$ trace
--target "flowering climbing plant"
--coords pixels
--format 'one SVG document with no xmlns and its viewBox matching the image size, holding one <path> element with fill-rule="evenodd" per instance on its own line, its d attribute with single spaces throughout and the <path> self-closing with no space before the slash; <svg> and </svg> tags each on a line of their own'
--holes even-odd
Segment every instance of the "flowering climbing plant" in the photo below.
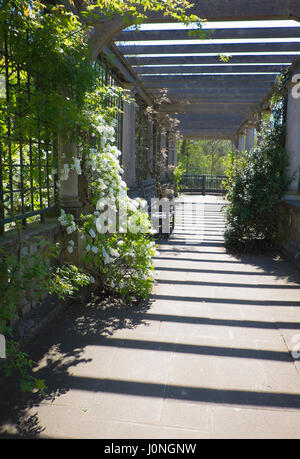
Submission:
<svg viewBox="0 0 300 459">
<path fill-rule="evenodd" d="M 187 16 L 185 12 L 192 6 L 188 1 L 159 0 L 123 1 L 103 0 L 70 3 L 87 5 L 86 11 L 80 11 L 80 17 L 55 1 L 41 2 L 37 0 L 0 0 L 0 134 L 1 140 L 7 138 L 9 132 L 15 129 L 13 138 L 22 139 L 24 146 L 22 154 L 27 161 L 26 170 L 31 170 L 29 139 L 34 138 L 33 146 L 39 143 L 42 150 L 47 144 L 40 135 L 50 135 L 52 140 L 64 136 L 70 138 L 75 132 L 78 143 L 78 150 L 69 154 L 57 172 L 55 162 L 51 162 L 52 173 L 45 178 L 50 182 L 58 171 L 58 185 L 63 186 L 75 172 L 80 178 L 86 178 L 86 210 L 78 220 L 71 213 L 61 210 L 58 220 L 65 232 L 66 237 L 64 249 L 70 255 L 77 249 L 74 234 L 79 231 L 84 247 L 84 266 L 64 265 L 53 271 L 50 260 L 59 259 L 61 247 L 47 248 L 44 259 L 39 253 L 34 257 L 30 252 L 27 257 L 22 256 L 22 229 L 15 217 L 20 206 L 10 207 L 0 198 L 1 211 L 7 210 L 19 233 L 18 254 L 11 257 L 3 251 L 0 257 L 0 332 L 10 338 L 6 374 L 19 371 L 24 390 L 43 387 L 43 381 L 27 380 L 27 370 L 34 364 L 19 350 L 18 345 L 12 338 L 12 325 L 18 314 L 19 301 L 24 299 L 24 291 L 32 299 L 33 285 L 38 297 L 41 289 L 48 286 L 61 297 L 71 294 L 80 287 L 99 280 L 109 290 L 119 295 L 126 301 L 147 297 L 153 281 L 152 257 L 157 255 L 155 245 L 151 238 L 152 229 L 142 200 L 130 200 L 124 183 L 115 140 L 116 109 L 105 102 L 119 92 L 117 88 L 101 87 L 95 68 L 91 63 L 91 55 L 88 43 L 94 20 L 99 20 L 98 7 L 103 13 L 102 19 L 110 20 L 116 15 L 124 17 L 124 26 L 134 23 L 139 24 L 146 18 L 148 11 L 158 11 L 184 23 L 201 21 L 195 16 Z M 2 94 L 3 82 L 10 71 L 13 84 L 11 89 L 13 96 L 5 100 Z M 17 164 L 20 153 L 14 143 L 9 145 L 10 163 Z M 32 171 L 33 189 L 41 178 L 41 168 Z M 16 175 L 27 188 L 30 181 L 23 170 L 21 179 L 20 168 L 15 169 L 19 171 Z M 9 182 L 7 172 L 3 167 L 2 176 Z M 11 60 L 9 69 L 4 63 L 7 57 Z M 34 194 L 34 207 L 39 205 Z"/>
<path fill-rule="evenodd" d="M 72 233 L 80 232 L 84 247 L 84 265 L 86 270 L 108 290 L 118 294 L 126 301 L 132 301 L 148 297 L 154 278 L 154 272 L 152 257 L 158 255 L 154 241 L 150 238 L 154 231 L 148 217 L 145 200 L 138 198 L 133 200 L 128 196 L 126 184 L 122 178 L 123 171 L 119 160 L 121 153 L 116 146 L 116 137 L 115 132 L 118 107 L 108 107 L 105 102 L 108 97 L 120 96 L 121 89 L 100 86 L 96 78 L 94 91 L 86 94 L 82 117 L 83 122 L 79 126 L 79 157 L 73 158 L 70 165 L 65 164 L 59 181 L 64 181 L 70 170 L 74 170 L 78 175 L 84 174 L 87 179 L 87 192 L 89 203 L 89 212 L 83 214 L 79 220 L 75 221 L 74 216 L 62 210 L 58 220 L 65 230 L 67 235 L 66 249 L 71 254 L 75 247 L 75 242 L 72 238 Z M 126 100 L 126 93 L 121 94 Z"/>
</svg>

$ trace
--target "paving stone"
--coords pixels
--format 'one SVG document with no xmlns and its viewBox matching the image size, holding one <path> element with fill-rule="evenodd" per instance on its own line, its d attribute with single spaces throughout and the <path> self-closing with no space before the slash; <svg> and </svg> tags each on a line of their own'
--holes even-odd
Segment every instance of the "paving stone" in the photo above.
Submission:
<svg viewBox="0 0 300 459">
<path fill-rule="evenodd" d="M 213 438 L 246 438 L 257 439 L 261 438 L 270 439 L 282 438 L 295 439 L 300 437 L 300 412 L 278 410 L 248 409 L 229 407 L 217 407 L 213 406 L 211 410 L 212 421 L 213 425 Z"/>
<path fill-rule="evenodd" d="M 291 264 L 280 257 L 249 255 L 234 256 L 227 253 L 222 244 L 223 218 L 218 208 L 225 202 L 221 198 L 212 196 L 183 196 L 184 201 L 201 203 L 202 214 L 194 235 L 193 217 L 191 213 L 177 226 L 170 240 L 160 242 L 160 256 L 155 259 L 157 281 L 147 307 L 140 311 L 128 310 L 111 312 L 73 307 L 36 342 L 37 377 L 45 377 L 49 385 L 49 396 L 43 401 L 31 405 L 20 400 L 6 400 L 2 407 L 11 408 L 11 413 L 1 417 L 0 432 L 18 436 L 41 438 L 162 439 L 243 438 L 300 438 L 300 358 L 292 358 L 292 350 L 300 351 L 300 299 L 300 277 Z"/>
</svg>

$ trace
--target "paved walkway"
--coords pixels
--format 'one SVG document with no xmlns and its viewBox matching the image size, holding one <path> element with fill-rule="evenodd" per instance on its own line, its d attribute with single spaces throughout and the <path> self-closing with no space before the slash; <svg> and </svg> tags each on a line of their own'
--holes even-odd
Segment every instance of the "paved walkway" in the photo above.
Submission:
<svg viewBox="0 0 300 459">
<path fill-rule="evenodd" d="M 8 399 L 6 406 L 9 414 L 1 430 L 15 434 L 39 437 L 62 438 L 160 439 L 225 438 L 300 438 L 300 360 L 292 360 L 291 353 L 300 341 L 300 276 L 289 263 L 281 259 L 264 256 L 232 256 L 226 253 L 223 246 L 223 220 L 220 209 L 223 204 L 222 198 L 185 196 L 185 212 L 178 208 L 176 229 L 171 239 L 160 244 L 160 257 L 156 259 L 157 281 L 150 303 L 138 309 L 120 309 L 116 303 L 113 307 L 78 306 L 70 308 L 60 317 L 33 344 L 33 351 L 39 364 L 37 375 L 46 378 L 50 394 L 44 402 L 28 403 L 26 397 L 12 406 Z"/>
</svg>

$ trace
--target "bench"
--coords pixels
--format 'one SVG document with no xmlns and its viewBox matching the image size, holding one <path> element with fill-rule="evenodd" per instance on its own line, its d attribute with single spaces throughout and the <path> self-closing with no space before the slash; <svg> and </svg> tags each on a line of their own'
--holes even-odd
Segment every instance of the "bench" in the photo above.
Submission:
<svg viewBox="0 0 300 459">
<path fill-rule="evenodd" d="M 147 203 L 148 207 L 148 211 L 149 217 L 155 229 L 157 229 L 157 235 L 160 237 L 168 237 L 172 232 L 174 228 L 175 218 L 175 210 L 174 205 L 168 198 L 164 198 L 159 201 L 156 194 L 156 183 L 154 179 L 148 179 L 146 180 L 142 180 L 141 185 L 141 190 L 144 198 Z M 158 200 L 156 203 L 155 199 Z"/>
</svg>

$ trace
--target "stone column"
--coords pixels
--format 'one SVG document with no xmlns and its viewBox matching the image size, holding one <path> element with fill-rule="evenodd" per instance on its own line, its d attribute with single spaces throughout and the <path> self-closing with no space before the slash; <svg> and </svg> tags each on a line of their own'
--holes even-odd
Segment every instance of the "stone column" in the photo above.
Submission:
<svg viewBox="0 0 300 459">
<path fill-rule="evenodd" d="M 240 152 L 245 150 L 245 137 L 244 133 L 239 133 L 238 136 L 238 149 Z"/>
<path fill-rule="evenodd" d="M 123 126 L 122 149 L 122 160 L 124 172 L 123 178 L 126 183 L 129 187 L 135 185 L 135 162 L 136 142 L 135 109 L 135 102 L 133 101 L 131 102 L 124 102 L 123 113 Z M 134 95 L 132 90 L 130 95 L 133 99 Z"/>
<path fill-rule="evenodd" d="M 248 151 L 255 147 L 255 136 L 256 135 L 255 128 L 253 125 L 249 125 L 247 128 L 246 134 L 245 145 L 245 149 Z"/>
<path fill-rule="evenodd" d="M 72 139 L 60 136 L 58 144 L 58 165 L 60 182 L 59 180 L 59 195 L 61 207 L 67 214 L 73 214 L 75 222 L 79 218 L 83 210 L 83 203 L 80 198 L 79 176 L 74 169 L 70 169 L 74 162 L 73 158 L 77 158 L 77 142 L 75 134 Z M 78 265 L 82 263 L 84 252 L 84 240 L 82 239 L 77 231 L 74 232 L 69 235 L 64 230 L 62 233 L 63 246 L 66 247 L 67 242 L 71 240 L 74 242 L 74 248 L 72 253 L 70 253 L 65 249 L 62 253 L 62 261 L 72 263 Z M 65 176 L 68 180 L 60 180 Z M 69 173 L 65 173 L 66 167 Z"/>
<path fill-rule="evenodd" d="M 148 143 L 148 148 L 146 152 L 145 151 L 145 155 L 147 155 L 147 159 L 148 169 L 153 170 L 154 147 L 154 128 L 153 123 L 149 121 L 148 124 L 148 140 L 147 145 Z M 147 170 L 147 178 L 151 178 L 151 176 L 149 170 Z"/>
<path fill-rule="evenodd" d="M 58 163 L 60 184 L 59 189 L 59 194 L 61 206 L 67 212 L 75 214 L 83 205 L 80 199 L 79 192 L 79 184 L 78 175 L 75 170 L 70 167 L 75 163 L 73 158 L 77 158 L 77 142 L 75 138 L 71 139 L 61 136 L 58 143 L 58 155 L 59 159 Z M 65 170 L 69 170 L 69 173 L 65 174 Z M 68 179 L 62 180 L 65 175 Z"/>
<path fill-rule="evenodd" d="M 178 141 L 174 141 L 172 142 L 173 148 L 173 165 L 176 166 L 177 166 L 178 162 L 177 151 L 178 153 Z"/>
<path fill-rule="evenodd" d="M 169 153 L 168 157 L 169 161 L 169 165 L 176 166 L 177 164 L 177 154 L 178 142 L 175 140 L 171 138 L 169 141 L 169 147 L 168 149 Z"/>
<path fill-rule="evenodd" d="M 289 164 L 287 172 L 289 176 L 294 177 L 289 187 L 289 190 L 294 193 L 298 193 L 299 179 L 300 157 L 300 98 L 295 97 L 293 89 L 296 83 L 290 83 L 288 86 L 288 99 L 287 110 L 286 133 L 286 142 L 285 147 L 287 152 L 289 156 Z"/>
<path fill-rule="evenodd" d="M 166 134 L 165 132 L 161 132 L 160 135 L 160 152 L 159 150 L 158 155 L 159 161 L 161 158 L 161 152 L 168 153 L 166 150 L 167 144 Z M 165 180 L 167 176 L 165 170 L 161 175 L 161 180 Z M 169 164 L 169 158 L 166 158 L 165 164 L 166 166 L 168 162 Z"/>
</svg>

